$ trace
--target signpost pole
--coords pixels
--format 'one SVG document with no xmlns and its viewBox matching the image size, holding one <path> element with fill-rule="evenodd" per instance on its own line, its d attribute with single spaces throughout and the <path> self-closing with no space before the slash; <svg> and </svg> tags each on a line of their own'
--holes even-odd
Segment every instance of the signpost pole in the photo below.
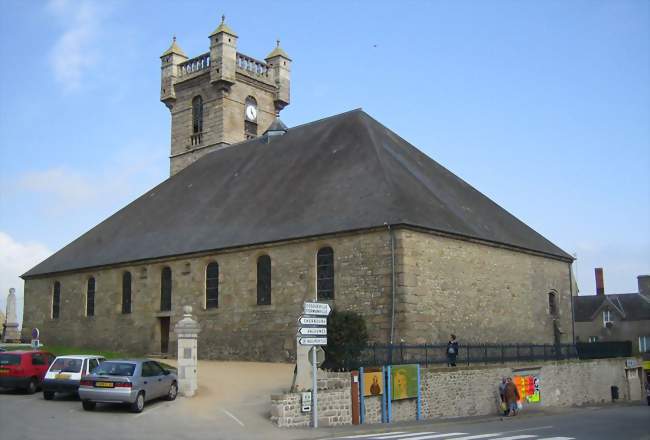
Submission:
<svg viewBox="0 0 650 440">
<path fill-rule="evenodd" d="M 312 397 L 312 407 L 313 425 L 314 429 L 318 427 L 318 412 L 317 405 L 318 407 L 317 394 L 317 361 L 316 346 L 313 346 L 311 350 L 312 354 L 312 364 L 313 368 L 312 370 L 313 374 Z"/>
</svg>

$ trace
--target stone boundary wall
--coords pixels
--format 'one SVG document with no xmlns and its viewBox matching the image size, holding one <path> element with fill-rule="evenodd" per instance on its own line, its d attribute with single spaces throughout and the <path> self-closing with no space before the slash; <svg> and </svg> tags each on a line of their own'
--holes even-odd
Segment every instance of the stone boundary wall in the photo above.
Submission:
<svg viewBox="0 0 650 440">
<path fill-rule="evenodd" d="M 318 374 L 318 416 L 319 426 L 329 426 L 350 425 L 352 421 L 351 390 L 351 380 L 350 373 L 326 372 L 319 369 Z M 271 396 L 271 421 L 279 427 L 311 427 L 311 413 L 302 413 L 301 408 L 301 393 L 284 393 Z"/>
<path fill-rule="evenodd" d="M 551 362 L 532 364 L 521 364 L 513 367 L 497 366 L 445 368 L 430 368 L 421 370 L 421 419 L 430 419 L 493 415 L 498 414 L 499 403 L 498 386 L 502 377 L 527 374 L 537 375 L 540 380 L 540 403 L 524 403 L 524 411 L 529 407 L 563 407 L 610 402 L 611 398 L 611 386 L 618 386 L 620 400 L 630 400 L 630 392 L 625 370 L 625 359 L 602 359 L 600 360 Z M 350 373 L 319 373 L 319 424 L 330 426 L 351 424 Z M 271 420 L 281 427 L 310 426 L 310 414 L 300 413 L 300 392 L 272 396 Z M 416 399 L 406 399 L 392 402 L 392 422 L 411 421 L 416 419 Z M 365 424 L 381 423 L 381 401 L 379 397 L 367 397 L 365 401 Z"/>
</svg>

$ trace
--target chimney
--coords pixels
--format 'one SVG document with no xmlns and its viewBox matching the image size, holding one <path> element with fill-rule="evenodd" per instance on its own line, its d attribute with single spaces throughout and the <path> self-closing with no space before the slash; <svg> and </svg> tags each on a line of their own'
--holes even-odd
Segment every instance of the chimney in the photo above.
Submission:
<svg viewBox="0 0 650 440">
<path fill-rule="evenodd" d="M 640 275 L 637 277 L 638 281 L 638 292 L 641 294 L 646 295 L 650 295 L 650 275 Z"/>
<path fill-rule="evenodd" d="M 601 268 L 595 268 L 596 291 L 597 296 L 598 295 L 605 295 L 604 284 L 603 269 Z"/>
</svg>

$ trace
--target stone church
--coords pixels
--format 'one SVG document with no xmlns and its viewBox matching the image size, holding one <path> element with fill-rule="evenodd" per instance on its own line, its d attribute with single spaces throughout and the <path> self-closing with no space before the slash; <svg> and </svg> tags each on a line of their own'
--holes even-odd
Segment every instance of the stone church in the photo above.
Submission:
<svg viewBox="0 0 650 440">
<path fill-rule="evenodd" d="M 136 353 L 176 352 L 172 327 L 182 316 L 182 306 L 191 305 L 202 327 L 198 345 L 201 358 L 282 361 L 295 358 L 297 321 L 305 300 L 327 301 L 338 310 L 352 310 L 364 315 L 372 342 L 444 342 L 452 331 L 464 342 L 571 342 L 572 257 L 360 109 L 289 128 L 278 119 L 279 112 L 290 103 L 291 59 L 279 45 L 262 61 L 237 51 L 238 36 L 223 21 L 209 37 L 210 51 L 189 60 L 176 41 L 161 57 L 161 100 L 171 112 L 170 177 L 24 274 L 26 332 L 37 326 L 45 343 L 108 348 Z"/>
</svg>

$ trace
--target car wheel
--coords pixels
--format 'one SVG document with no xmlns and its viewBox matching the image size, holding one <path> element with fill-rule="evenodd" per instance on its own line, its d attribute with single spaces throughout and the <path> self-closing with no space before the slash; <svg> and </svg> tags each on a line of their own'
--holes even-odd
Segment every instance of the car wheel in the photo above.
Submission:
<svg viewBox="0 0 650 440">
<path fill-rule="evenodd" d="M 134 401 L 131 405 L 131 411 L 135 413 L 139 413 L 143 411 L 144 405 L 144 401 L 145 401 L 144 397 L 144 393 L 140 392 L 136 398 L 135 403 Z"/>
<path fill-rule="evenodd" d="M 82 406 L 85 411 L 91 411 L 95 409 L 96 405 L 96 403 L 91 401 L 85 400 L 83 401 L 82 402 Z"/>
<path fill-rule="evenodd" d="M 170 387 L 170 388 L 166 397 L 166 400 L 171 401 L 175 400 L 177 396 L 178 392 L 178 387 L 176 382 L 173 382 Z"/>
<path fill-rule="evenodd" d="M 44 399 L 47 400 L 51 400 L 54 398 L 55 392 L 51 391 L 44 391 L 43 394 Z"/>
<path fill-rule="evenodd" d="M 36 379 L 35 378 L 31 378 L 27 386 L 26 391 L 29 394 L 33 394 L 37 391 L 38 385 L 38 383 Z"/>
</svg>

